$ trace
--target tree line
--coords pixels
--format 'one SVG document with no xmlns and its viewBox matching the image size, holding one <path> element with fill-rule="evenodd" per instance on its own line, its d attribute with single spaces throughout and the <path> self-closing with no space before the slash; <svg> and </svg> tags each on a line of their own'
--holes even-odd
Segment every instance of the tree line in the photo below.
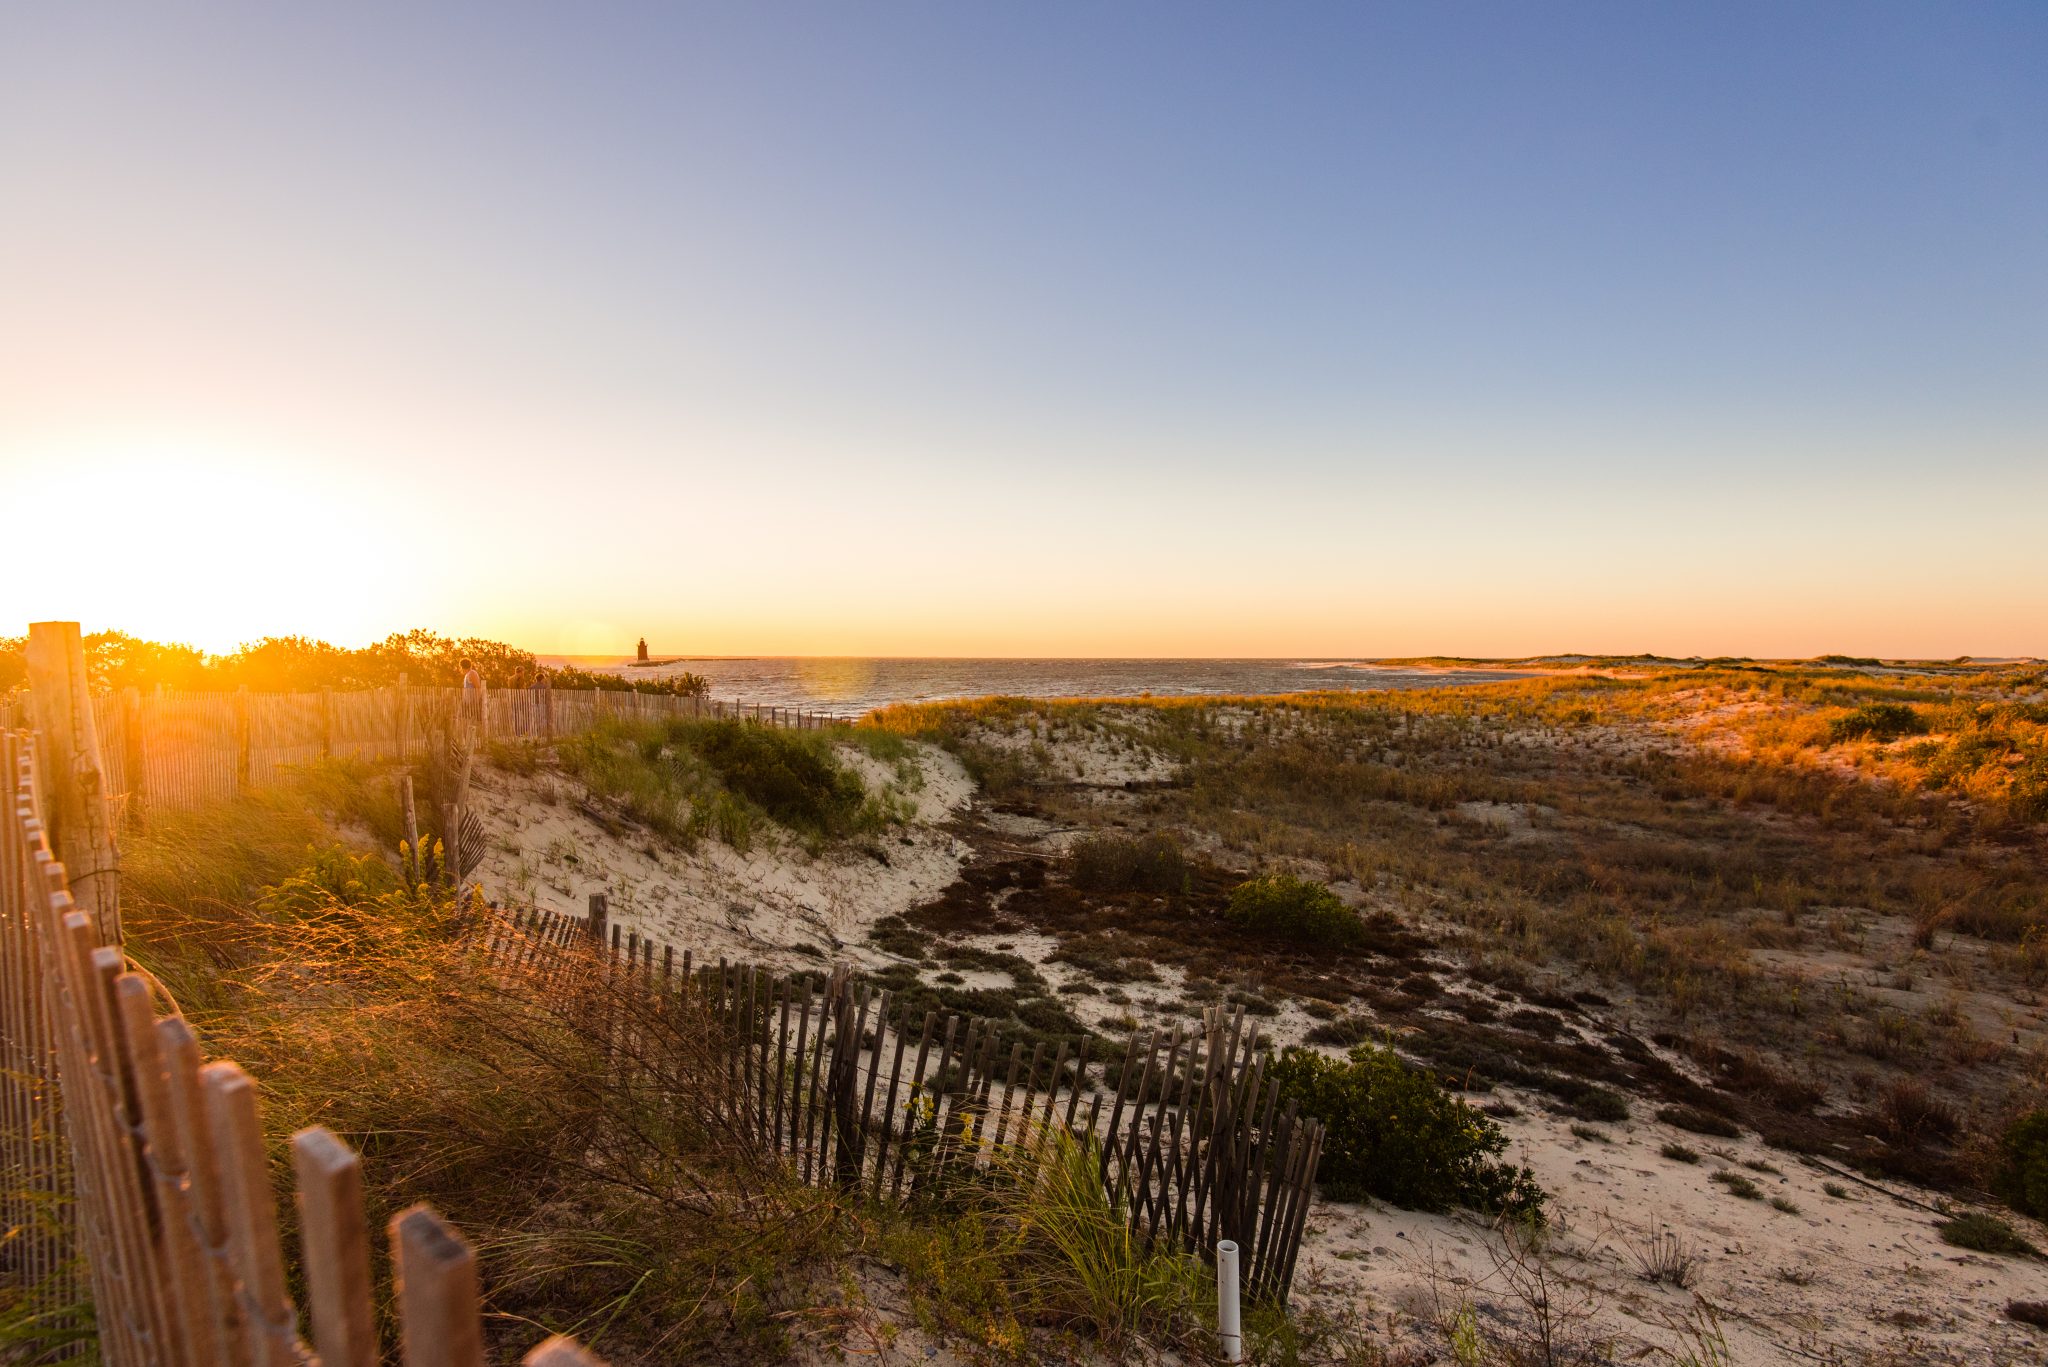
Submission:
<svg viewBox="0 0 2048 1367">
<path fill-rule="evenodd" d="M 211 654 L 185 644 L 154 642 L 114 630 L 89 634 L 83 638 L 88 673 L 95 687 L 214 691 L 288 692 L 389 686 L 404 678 L 414 686 L 459 686 L 467 659 L 490 688 L 528 687 L 540 666 L 534 653 L 500 642 L 477 638 L 454 639 L 418 628 L 364 647 L 350 648 L 303 636 L 268 636 L 225 654 Z M 554 689 L 594 689 L 680 695 L 703 694 L 708 687 L 702 676 L 688 673 L 655 679 L 630 679 L 566 665 L 547 669 L 549 683 Z M 0 694 L 26 683 L 25 637 L 0 637 Z"/>
</svg>

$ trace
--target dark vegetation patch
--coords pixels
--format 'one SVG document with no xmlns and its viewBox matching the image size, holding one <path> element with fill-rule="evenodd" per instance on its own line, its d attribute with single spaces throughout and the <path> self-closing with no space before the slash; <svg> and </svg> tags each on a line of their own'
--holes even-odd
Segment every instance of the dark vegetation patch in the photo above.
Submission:
<svg viewBox="0 0 2048 1367">
<path fill-rule="evenodd" d="M 1982 1212 L 1970 1212 L 1943 1222 L 1937 1226 L 1937 1232 L 1944 1242 L 1974 1251 L 2006 1256 L 2039 1257 L 2039 1251 L 2003 1220 Z"/>
<path fill-rule="evenodd" d="M 1361 1043 L 1384 1032 L 1370 1018 L 1363 1016 L 1347 1016 L 1328 1021 L 1311 1028 L 1306 1037 L 1311 1044 L 1347 1047 Z"/>
<path fill-rule="evenodd" d="M 1997 1196 L 2015 1208 L 2038 1219 L 2048 1220 L 2048 1109 L 2037 1109 L 2022 1115 L 2009 1126 L 2000 1138 L 1992 1189 Z"/>
<path fill-rule="evenodd" d="M 1741 1127 L 1724 1116 L 1692 1106 L 1677 1105 L 1660 1108 L 1655 1115 L 1659 1121 L 1692 1133 L 1729 1138 L 1739 1138 L 1742 1133 Z"/>
<path fill-rule="evenodd" d="M 1112 930 L 1077 936 L 1063 941 L 1050 957 L 1053 961 L 1070 964 L 1099 982 L 1110 983 L 1148 982 L 1157 980 L 1158 974 L 1149 954 L 1149 945 L 1125 933 Z"/>
<path fill-rule="evenodd" d="M 1082 1039 L 1096 1039 L 1094 1032 L 1075 1016 L 1059 994 L 1015 988 L 972 988 L 936 980 L 926 983 L 912 965 L 894 965 L 873 976 L 874 984 L 891 992 L 892 1010 L 907 1010 L 912 1020 L 919 1020 L 926 1011 L 937 1013 L 942 1020 L 947 1013 L 997 1023 L 1006 1041 L 1022 1043 L 1027 1060 L 1035 1045 L 1044 1048 L 1036 1086 L 1050 1082 L 1052 1060 L 1063 1039 L 1077 1052 Z"/>
<path fill-rule="evenodd" d="M 1106 832 L 1078 839 L 1068 852 L 1069 876 L 1076 887 L 1095 892 L 1121 892 L 1186 893 L 1194 877 L 1191 864 L 1175 837 L 1162 833 L 1138 836 L 1115 832 Z"/>
<path fill-rule="evenodd" d="M 1902 1078 L 1885 1085 L 1870 1120 L 1876 1131 L 1897 1142 L 1913 1146 L 1928 1142 L 1951 1143 L 1960 1133 L 1962 1121 L 1954 1107 L 1929 1090 L 1926 1084 L 1916 1079 Z"/>
<path fill-rule="evenodd" d="M 689 744 L 721 778 L 728 790 L 757 804 L 773 819 L 792 829 L 825 836 L 846 835 L 855 828 L 866 794 L 861 778 L 832 757 L 829 746 L 817 733 L 719 721 L 669 725 L 669 744 Z"/>
</svg>

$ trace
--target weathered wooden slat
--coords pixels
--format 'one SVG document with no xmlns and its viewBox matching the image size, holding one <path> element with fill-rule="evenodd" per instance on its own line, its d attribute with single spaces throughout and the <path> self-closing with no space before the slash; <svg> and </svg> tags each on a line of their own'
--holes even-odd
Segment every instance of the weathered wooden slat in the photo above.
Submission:
<svg viewBox="0 0 2048 1367">
<path fill-rule="evenodd" d="M 890 1033 L 889 1012 L 893 1004 L 892 994 L 884 989 L 876 999 L 874 1044 L 870 1053 L 870 1063 L 857 1126 L 864 1137 L 871 1132 L 874 1122 L 873 1104 L 882 1068 L 882 1057 L 885 1040 Z M 874 1148 L 863 1140 L 863 1157 Z M 898 1034 L 898 1054 L 900 1059 L 902 1037 Z"/>
<path fill-rule="evenodd" d="M 821 1156 L 813 1144 L 813 1134 L 817 1127 L 818 1115 L 822 1102 L 825 1050 L 830 1014 L 836 1002 L 839 980 L 837 973 L 827 977 L 824 992 L 819 1002 L 817 1028 L 813 1036 L 809 1078 L 805 1091 L 805 1112 L 801 1142 L 803 1153 L 802 1179 L 808 1184 L 820 1167 L 819 1160 Z"/>
<path fill-rule="evenodd" d="M 991 1142 L 994 1147 L 999 1148 L 1003 1145 L 1023 1057 L 1023 1041 L 1013 1043 L 1001 1103 L 997 1110 L 997 1119 Z"/>
<path fill-rule="evenodd" d="M 933 1082 L 925 1082 L 920 1073 L 920 1092 L 929 1100 L 933 1140 L 931 1160 L 934 1164 L 945 1140 L 945 1121 L 944 1108 L 947 1101 L 948 1068 L 954 1052 L 954 1040 L 959 1021 L 958 1017 L 949 1013 L 945 1020 L 944 1035 L 936 1072 L 931 1075 Z M 908 1157 L 909 1147 L 906 1143 L 903 1150 L 904 1158 Z"/>
<path fill-rule="evenodd" d="M 484 1367 L 480 1283 L 475 1254 L 465 1240 L 429 1207 L 416 1204 L 393 1217 L 390 1229 L 401 1331 L 404 1367 Z"/>
<path fill-rule="evenodd" d="M 1314 1183 L 1326 1134 L 1325 1125 L 1316 1122 L 1309 1129 L 1309 1146 L 1303 1162 L 1299 1188 L 1286 1243 L 1287 1252 L 1277 1291 L 1277 1299 L 1284 1305 L 1290 1294 L 1304 1234 L 1308 1209 L 1312 1199 Z"/>
<path fill-rule="evenodd" d="M 232 1061 L 204 1064 L 199 1073 L 207 1124 L 216 1147 L 231 1254 L 238 1278 L 255 1362 L 280 1367 L 297 1367 L 295 1314 L 285 1294 L 284 1267 L 258 1112 L 254 1079 Z"/>
<path fill-rule="evenodd" d="M 1087 1087 L 1087 1070 L 1092 1040 L 1084 1035 L 1078 1053 L 1074 1078 L 1071 1086 L 1064 1125 L 1070 1132 L 1073 1128 L 1078 1104 L 1083 1089 Z M 1090 1130 L 1093 1125 L 1094 1113 L 1091 1107 Z M 1099 1104 L 1099 1094 L 1095 1100 Z"/>
<path fill-rule="evenodd" d="M 163 1060 L 178 1144 L 185 1157 L 188 1181 L 187 1204 L 204 1257 L 204 1268 L 210 1292 L 205 1303 L 213 1341 L 221 1352 L 218 1362 L 248 1362 L 253 1355 L 248 1343 L 249 1327 L 235 1289 L 219 1163 L 211 1129 L 206 1122 L 199 1072 L 202 1065 L 197 1040 L 182 1017 L 170 1017 L 157 1021 L 155 1028 Z"/>
<path fill-rule="evenodd" d="M 165 1279 L 166 1328 L 170 1336 L 165 1360 L 200 1367 L 222 1349 L 214 1340 L 205 1299 L 212 1293 L 186 1206 L 186 1163 L 179 1144 L 148 980 L 130 971 L 114 980 L 120 1026 L 135 1075 L 139 1105 L 137 1128 L 148 1137 L 148 1176 L 153 1180 L 159 1219 L 157 1227 L 157 1270 Z"/>
<path fill-rule="evenodd" d="M 325 1127 L 313 1127 L 293 1135 L 292 1144 L 307 1281 L 316 1346 L 323 1367 L 377 1367 L 380 1349 L 375 1325 L 368 1236 L 359 1158 Z"/>
<path fill-rule="evenodd" d="M 892 1073 L 883 1131 L 882 1150 L 877 1166 L 877 1195 L 881 1186 L 881 1169 L 886 1166 L 887 1150 L 893 1133 L 900 1133 L 903 1141 L 899 1147 L 897 1164 L 890 1185 L 892 1198 L 900 1193 L 903 1172 L 916 1122 L 914 1110 L 923 1095 L 923 1078 L 937 1013 L 929 1008 L 924 1016 L 910 1087 L 904 1110 L 898 1110 L 897 1102 L 904 1036 L 900 1033 L 895 1066 Z"/>
<path fill-rule="evenodd" d="M 770 1141 L 771 1147 L 777 1151 L 784 1149 L 787 1131 L 784 1126 L 786 1078 L 790 1037 L 791 984 L 786 978 L 778 982 L 776 992 L 780 1002 L 779 1017 L 780 1021 L 774 1075 L 774 1118 Z"/>
<path fill-rule="evenodd" d="M 798 1030 L 790 1089 L 790 1120 L 787 1152 L 794 1160 L 799 1157 L 805 1063 L 815 989 L 810 978 L 805 976 L 795 980 L 800 987 Z"/>
<path fill-rule="evenodd" d="M 1294 1155 L 1290 1143 L 1293 1136 L 1297 1103 L 1291 1098 L 1282 1110 L 1261 1169 L 1255 1169 L 1252 1176 L 1255 1183 L 1264 1178 L 1264 1190 L 1258 1213 L 1258 1228 L 1251 1260 L 1260 1275 L 1254 1284 L 1261 1284 L 1270 1263 L 1275 1226 L 1288 1176 L 1286 1163 Z"/>
</svg>

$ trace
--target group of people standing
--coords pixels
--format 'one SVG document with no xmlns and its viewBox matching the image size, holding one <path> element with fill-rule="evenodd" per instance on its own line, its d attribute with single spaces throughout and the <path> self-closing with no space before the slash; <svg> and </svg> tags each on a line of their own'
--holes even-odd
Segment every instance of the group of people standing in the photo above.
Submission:
<svg viewBox="0 0 2048 1367">
<path fill-rule="evenodd" d="M 466 722 L 479 725 L 482 721 L 485 691 L 480 673 L 472 660 L 465 656 L 461 661 L 461 715 Z M 551 681 L 548 671 L 537 664 L 527 687 L 535 717 L 547 720 L 551 715 Z"/>
</svg>

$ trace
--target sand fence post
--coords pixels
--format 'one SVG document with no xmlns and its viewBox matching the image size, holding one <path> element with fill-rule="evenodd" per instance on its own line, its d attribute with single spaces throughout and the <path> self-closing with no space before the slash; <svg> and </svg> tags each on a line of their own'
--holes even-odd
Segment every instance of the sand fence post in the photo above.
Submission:
<svg viewBox="0 0 2048 1367">
<path fill-rule="evenodd" d="M 43 810 L 52 836 L 53 852 L 69 874 L 70 888 L 77 905 L 95 918 L 101 944 L 121 944 L 116 845 L 79 624 L 75 622 L 32 623 L 25 655 L 34 721 L 44 747 L 36 775 L 44 781 Z"/>
<path fill-rule="evenodd" d="M 120 710 L 122 735 L 123 779 L 127 798 L 124 816 L 132 829 L 140 830 L 144 819 L 143 768 L 143 748 L 140 688 L 131 685 L 120 692 Z"/>
</svg>

